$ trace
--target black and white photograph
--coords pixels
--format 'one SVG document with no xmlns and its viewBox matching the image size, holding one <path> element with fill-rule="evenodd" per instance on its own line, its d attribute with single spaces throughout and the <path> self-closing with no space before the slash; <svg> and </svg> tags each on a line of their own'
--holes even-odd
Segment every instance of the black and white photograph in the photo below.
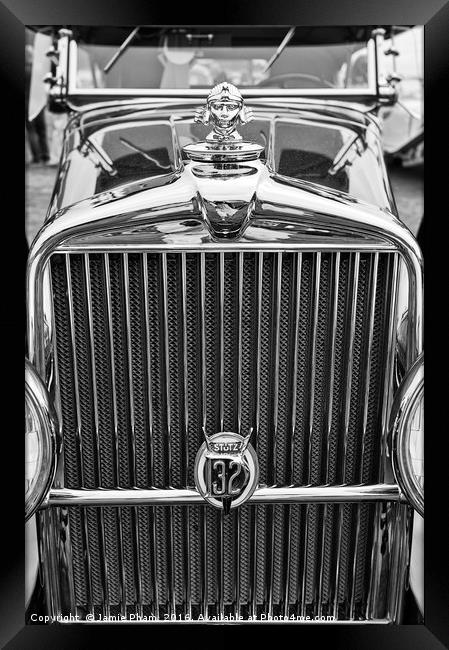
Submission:
<svg viewBox="0 0 449 650">
<path fill-rule="evenodd" d="M 131 26 L 28 25 L 25 37 L 27 318 L 26 401 L 26 623 L 67 622 L 245 622 L 418 624 L 423 622 L 423 292 L 422 265 L 424 132 L 423 26 Z"/>
</svg>

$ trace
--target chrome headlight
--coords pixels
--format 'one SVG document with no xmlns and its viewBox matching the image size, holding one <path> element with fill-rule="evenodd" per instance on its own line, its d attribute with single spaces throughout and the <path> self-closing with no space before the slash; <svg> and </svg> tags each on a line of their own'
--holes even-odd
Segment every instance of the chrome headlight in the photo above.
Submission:
<svg viewBox="0 0 449 650">
<path fill-rule="evenodd" d="M 391 431 L 393 466 L 396 480 L 403 491 L 407 499 L 420 515 L 424 517 L 424 358 L 422 353 L 417 359 L 405 377 L 394 400 L 391 418 Z"/>
<path fill-rule="evenodd" d="M 56 418 L 45 387 L 33 366 L 25 359 L 25 519 L 28 520 L 34 513 L 41 503 L 49 488 L 55 472 L 56 448 Z"/>
</svg>

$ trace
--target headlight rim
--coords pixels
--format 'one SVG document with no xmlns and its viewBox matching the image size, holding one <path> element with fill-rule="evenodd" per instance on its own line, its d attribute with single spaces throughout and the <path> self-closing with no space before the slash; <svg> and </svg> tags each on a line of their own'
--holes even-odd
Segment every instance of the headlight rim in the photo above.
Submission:
<svg viewBox="0 0 449 650">
<path fill-rule="evenodd" d="M 42 450 L 42 460 L 36 482 L 30 496 L 25 496 L 25 522 L 30 519 L 41 505 L 49 491 L 55 475 L 56 470 L 57 436 L 58 429 L 56 412 L 52 404 L 48 393 L 38 373 L 29 360 L 25 358 L 25 400 L 29 399 L 37 417 L 39 426 L 38 434 Z"/>
<path fill-rule="evenodd" d="M 390 433 L 392 444 L 392 456 L 394 477 L 408 501 L 421 517 L 424 517 L 424 498 L 423 489 L 418 485 L 412 468 L 409 449 L 411 432 L 411 422 L 420 399 L 423 399 L 424 387 L 424 353 L 421 353 L 410 368 L 400 386 L 393 403 L 390 421 Z"/>
</svg>

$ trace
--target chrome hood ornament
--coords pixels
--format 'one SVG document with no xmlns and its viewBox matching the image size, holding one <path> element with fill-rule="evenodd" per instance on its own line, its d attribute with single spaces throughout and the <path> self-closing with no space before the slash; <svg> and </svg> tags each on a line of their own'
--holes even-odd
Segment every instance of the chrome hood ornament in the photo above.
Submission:
<svg viewBox="0 0 449 650">
<path fill-rule="evenodd" d="M 239 124 L 246 124 L 253 119 L 252 110 L 245 107 L 242 95 L 235 85 L 224 82 L 213 87 L 208 96 L 205 105 L 197 109 L 194 119 L 195 122 L 213 126 L 213 130 L 208 134 L 205 141 L 187 145 L 183 149 L 192 160 L 214 162 L 234 162 L 258 159 L 264 148 L 257 143 L 244 141 L 236 129 Z"/>
<path fill-rule="evenodd" d="M 226 82 L 223 82 L 215 86 L 210 92 L 207 98 L 205 106 L 197 109 L 194 121 L 204 124 L 213 124 L 214 130 L 207 136 L 206 140 L 222 142 L 226 140 L 241 141 L 242 139 L 241 135 L 237 132 L 236 128 L 239 123 L 244 124 L 250 122 L 253 118 L 252 110 L 244 107 L 243 97 L 237 87 Z"/>
<path fill-rule="evenodd" d="M 232 84 L 224 82 L 213 87 L 208 96 L 205 105 L 198 108 L 193 121 L 206 125 L 212 125 L 213 129 L 203 141 L 192 143 L 184 146 L 183 150 L 191 160 L 201 164 L 192 164 L 188 166 L 193 181 L 198 188 L 197 197 L 200 210 L 214 238 L 239 238 L 255 209 L 257 186 L 267 172 L 266 165 L 258 159 L 264 150 L 263 146 L 255 142 L 245 141 L 237 130 L 237 126 L 246 124 L 253 119 L 252 110 L 245 107 L 241 92 Z"/>
</svg>

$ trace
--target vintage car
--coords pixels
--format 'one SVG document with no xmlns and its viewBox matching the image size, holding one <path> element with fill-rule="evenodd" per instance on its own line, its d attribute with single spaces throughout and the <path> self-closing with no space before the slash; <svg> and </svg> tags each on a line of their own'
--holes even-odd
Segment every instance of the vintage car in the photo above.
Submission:
<svg viewBox="0 0 449 650">
<path fill-rule="evenodd" d="M 57 27 L 51 31 L 49 107 L 69 112 L 60 165 L 46 221 L 32 245 L 27 265 L 28 345 L 26 392 L 28 622 L 79 621 L 257 621 L 418 622 L 422 620 L 423 440 L 422 257 L 413 235 L 399 220 L 383 160 L 378 110 L 396 99 L 395 86 L 377 79 L 378 61 L 388 28 L 128 27 Z"/>
</svg>

